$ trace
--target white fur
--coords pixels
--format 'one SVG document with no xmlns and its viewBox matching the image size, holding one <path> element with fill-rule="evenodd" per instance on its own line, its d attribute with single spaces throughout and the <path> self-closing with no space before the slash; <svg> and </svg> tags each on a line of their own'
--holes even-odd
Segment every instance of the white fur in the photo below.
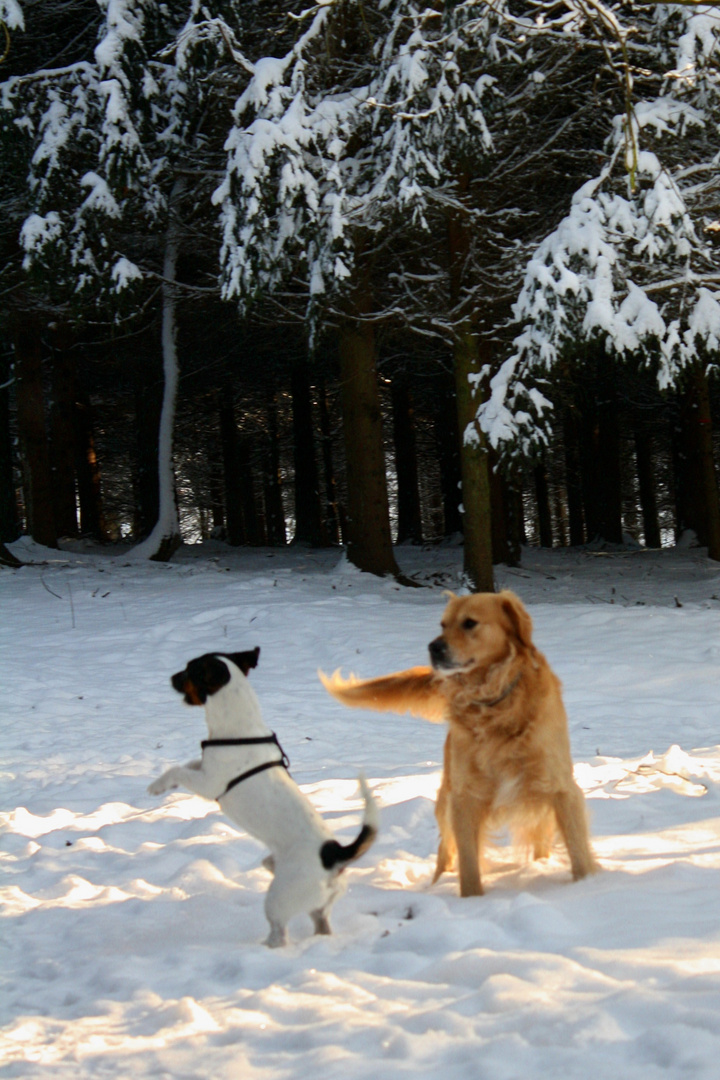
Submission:
<svg viewBox="0 0 720 1080">
<path fill-rule="evenodd" d="M 272 947 L 287 944 L 287 921 L 296 914 L 306 912 L 312 916 L 316 933 L 330 933 L 329 914 L 333 903 L 345 891 L 345 882 L 340 873 L 346 863 L 340 863 L 330 870 L 323 868 L 319 852 L 325 842 L 334 838 L 329 828 L 283 767 L 272 767 L 243 781 L 223 796 L 226 786 L 234 778 L 257 765 L 280 757 L 280 752 L 273 743 L 247 746 L 205 747 L 202 758 L 171 768 L 149 786 L 149 794 L 156 795 L 181 787 L 210 800 L 217 800 L 227 816 L 266 845 L 272 854 L 264 863 L 275 874 L 265 899 L 265 911 L 271 930 L 265 943 Z M 229 683 L 206 699 L 205 712 L 210 739 L 243 738 L 271 734 L 263 720 L 258 699 L 249 681 L 228 657 L 220 657 L 227 666 L 231 676 Z M 362 775 L 359 783 L 365 800 L 365 823 L 377 831 L 378 818 L 377 807 Z"/>
</svg>

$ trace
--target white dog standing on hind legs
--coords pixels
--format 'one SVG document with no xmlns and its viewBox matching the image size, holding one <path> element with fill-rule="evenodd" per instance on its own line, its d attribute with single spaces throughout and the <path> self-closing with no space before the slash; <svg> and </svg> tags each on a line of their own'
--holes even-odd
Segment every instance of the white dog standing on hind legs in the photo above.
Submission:
<svg viewBox="0 0 720 1080">
<path fill-rule="evenodd" d="M 225 814 L 271 850 L 263 864 L 274 874 L 264 905 L 271 930 L 265 944 L 274 947 L 287 944 L 287 922 L 296 914 L 308 912 L 318 934 L 330 934 L 329 914 L 334 901 L 346 890 L 342 870 L 369 848 L 378 832 L 378 809 L 363 776 L 358 777 L 365 805 L 362 829 L 353 843 L 341 845 L 286 771 L 288 762 L 274 734 L 269 731 L 263 720 L 258 699 L 247 678 L 248 671 L 257 665 L 259 648 L 247 652 L 206 654 L 190 662 L 184 670 L 171 677 L 172 684 L 189 705 L 204 705 L 209 738 L 202 742 L 202 758 L 169 769 L 147 788 L 154 796 L 181 787 L 210 800 L 217 800 Z"/>
</svg>

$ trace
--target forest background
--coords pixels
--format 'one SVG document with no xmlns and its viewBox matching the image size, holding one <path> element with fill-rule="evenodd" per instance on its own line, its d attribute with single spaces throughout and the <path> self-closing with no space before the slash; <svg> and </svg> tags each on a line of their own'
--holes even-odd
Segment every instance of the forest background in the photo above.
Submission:
<svg viewBox="0 0 720 1080">
<path fill-rule="evenodd" d="M 518 563 L 522 544 L 637 543 L 656 548 L 692 535 L 720 560 L 720 509 L 716 477 L 720 274 L 717 267 L 720 10 L 715 5 L 536 0 L 324 0 L 320 2 L 99 0 L 0 0 L 0 559 L 22 531 L 49 548 L 68 536 L 135 544 L 151 558 L 168 559 L 179 543 L 220 537 L 232 545 L 342 544 L 360 569 L 400 577 L 392 544 L 464 538 L 464 571 L 472 588 L 493 588 L 492 562 Z"/>
</svg>

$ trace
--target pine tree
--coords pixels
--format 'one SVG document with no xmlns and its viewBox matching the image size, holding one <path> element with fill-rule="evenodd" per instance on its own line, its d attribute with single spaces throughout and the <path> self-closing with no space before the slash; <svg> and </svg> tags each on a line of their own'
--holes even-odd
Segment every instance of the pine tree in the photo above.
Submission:
<svg viewBox="0 0 720 1080">
<path fill-rule="evenodd" d="M 186 17 L 150 0 L 103 0 L 97 41 L 92 52 L 62 67 L 42 68 L 12 75 L 1 87 L 4 142 L 21 141 L 27 172 L 21 185 L 25 214 L 19 233 L 25 272 L 49 302 L 71 319 L 81 317 L 118 323 L 133 317 L 160 295 L 165 389 L 159 439 L 160 516 L 150 536 L 137 548 L 137 554 L 164 558 L 180 542 L 172 463 L 172 435 L 178 367 L 175 320 L 178 291 L 177 267 L 182 248 L 199 207 L 209 211 L 205 129 L 210 123 L 206 106 L 208 87 L 202 77 L 220 52 L 227 51 L 223 20 L 208 24 L 196 3 L 189 3 Z M 185 180 L 196 166 L 199 174 L 191 190 Z M 237 13 L 237 3 L 217 4 L 216 8 Z"/>
<path fill-rule="evenodd" d="M 684 384 L 688 372 L 715 365 L 720 346 L 720 297 L 714 250 L 717 210 L 715 186 L 716 152 L 707 133 L 716 127 L 719 82 L 716 56 L 720 26 L 713 12 L 680 7 L 631 5 L 632 25 L 623 23 L 619 4 L 587 6 L 583 34 L 597 31 L 604 45 L 595 66 L 617 76 L 616 112 L 608 131 L 602 170 L 576 190 L 566 216 L 541 243 L 527 265 L 524 283 L 514 310 L 519 329 L 512 353 L 492 382 L 492 397 L 480 410 L 480 421 L 494 446 L 504 445 L 511 455 L 533 455 L 546 439 L 552 419 L 552 380 L 564 363 L 577 358 L 582 341 L 616 358 L 642 358 L 663 391 Z M 718 520 L 717 490 L 711 455 L 703 451 L 698 458 L 706 472 L 703 490 L 712 507 L 711 521 Z M 720 559 L 720 538 L 714 523 L 707 534 L 711 556 Z M 709 436 L 709 413 L 704 422 Z"/>
</svg>

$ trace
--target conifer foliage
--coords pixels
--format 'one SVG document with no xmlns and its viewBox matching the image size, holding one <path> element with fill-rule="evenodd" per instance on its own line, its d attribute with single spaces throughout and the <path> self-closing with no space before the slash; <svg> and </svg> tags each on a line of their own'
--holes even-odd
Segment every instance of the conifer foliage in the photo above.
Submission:
<svg viewBox="0 0 720 1080">
<path fill-rule="evenodd" d="M 463 504 L 467 579 L 474 588 L 492 588 L 491 558 L 513 559 L 522 540 L 538 534 L 544 543 L 617 538 L 643 512 L 643 538 L 658 541 L 658 512 L 680 532 L 691 527 L 720 559 L 720 522 L 712 435 L 713 383 L 720 343 L 720 275 L 717 270 L 720 9 L 714 4 L 648 4 L 595 0 L 323 0 L 276 5 L 264 0 L 195 0 L 169 5 L 150 0 L 0 0 L 0 102 L 3 324 L 15 350 L 3 353 L 0 383 L 41 416 L 42 364 L 29 403 L 20 342 L 54 366 L 59 325 L 81 359 L 79 381 L 95 379 L 86 342 L 108 342 L 119 366 L 131 335 L 162 360 L 164 394 L 156 428 L 158 517 L 138 552 L 167 558 L 182 536 L 190 479 L 209 491 L 193 513 L 201 532 L 228 526 L 215 464 L 222 456 L 236 542 L 286 535 L 276 521 L 313 520 L 312 543 L 341 534 L 350 556 L 362 569 L 397 574 L 391 543 L 398 482 L 414 486 L 399 502 L 416 507 L 413 535 L 444 531 L 433 508 L 444 503 L 447 532 L 455 526 L 451 493 Z M 406 441 L 423 462 L 388 470 L 392 400 L 419 426 Z M 10 444 L 20 411 L 0 388 L 1 506 L 13 503 Z M 25 524 L 48 463 L 23 461 Z M 191 390 L 208 465 L 188 458 Z M 296 472 L 306 505 L 297 515 L 281 480 Z M 610 422 L 609 399 L 626 414 L 633 445 Z M 697 499 L 684 496 L 690 460 L 703 472 Z M 282 401 L 294 395 L 304 421 L 284 425 Z M 600 496 L 593 463 L 608 454 L 602 483 L 615 486 Z M 651 490 L 655 453 L 664 494 Z M 293 348 L 277 349 L 279 331 Z M 0 541 L 14 539 L 11 522 Z"/>
</svg>

